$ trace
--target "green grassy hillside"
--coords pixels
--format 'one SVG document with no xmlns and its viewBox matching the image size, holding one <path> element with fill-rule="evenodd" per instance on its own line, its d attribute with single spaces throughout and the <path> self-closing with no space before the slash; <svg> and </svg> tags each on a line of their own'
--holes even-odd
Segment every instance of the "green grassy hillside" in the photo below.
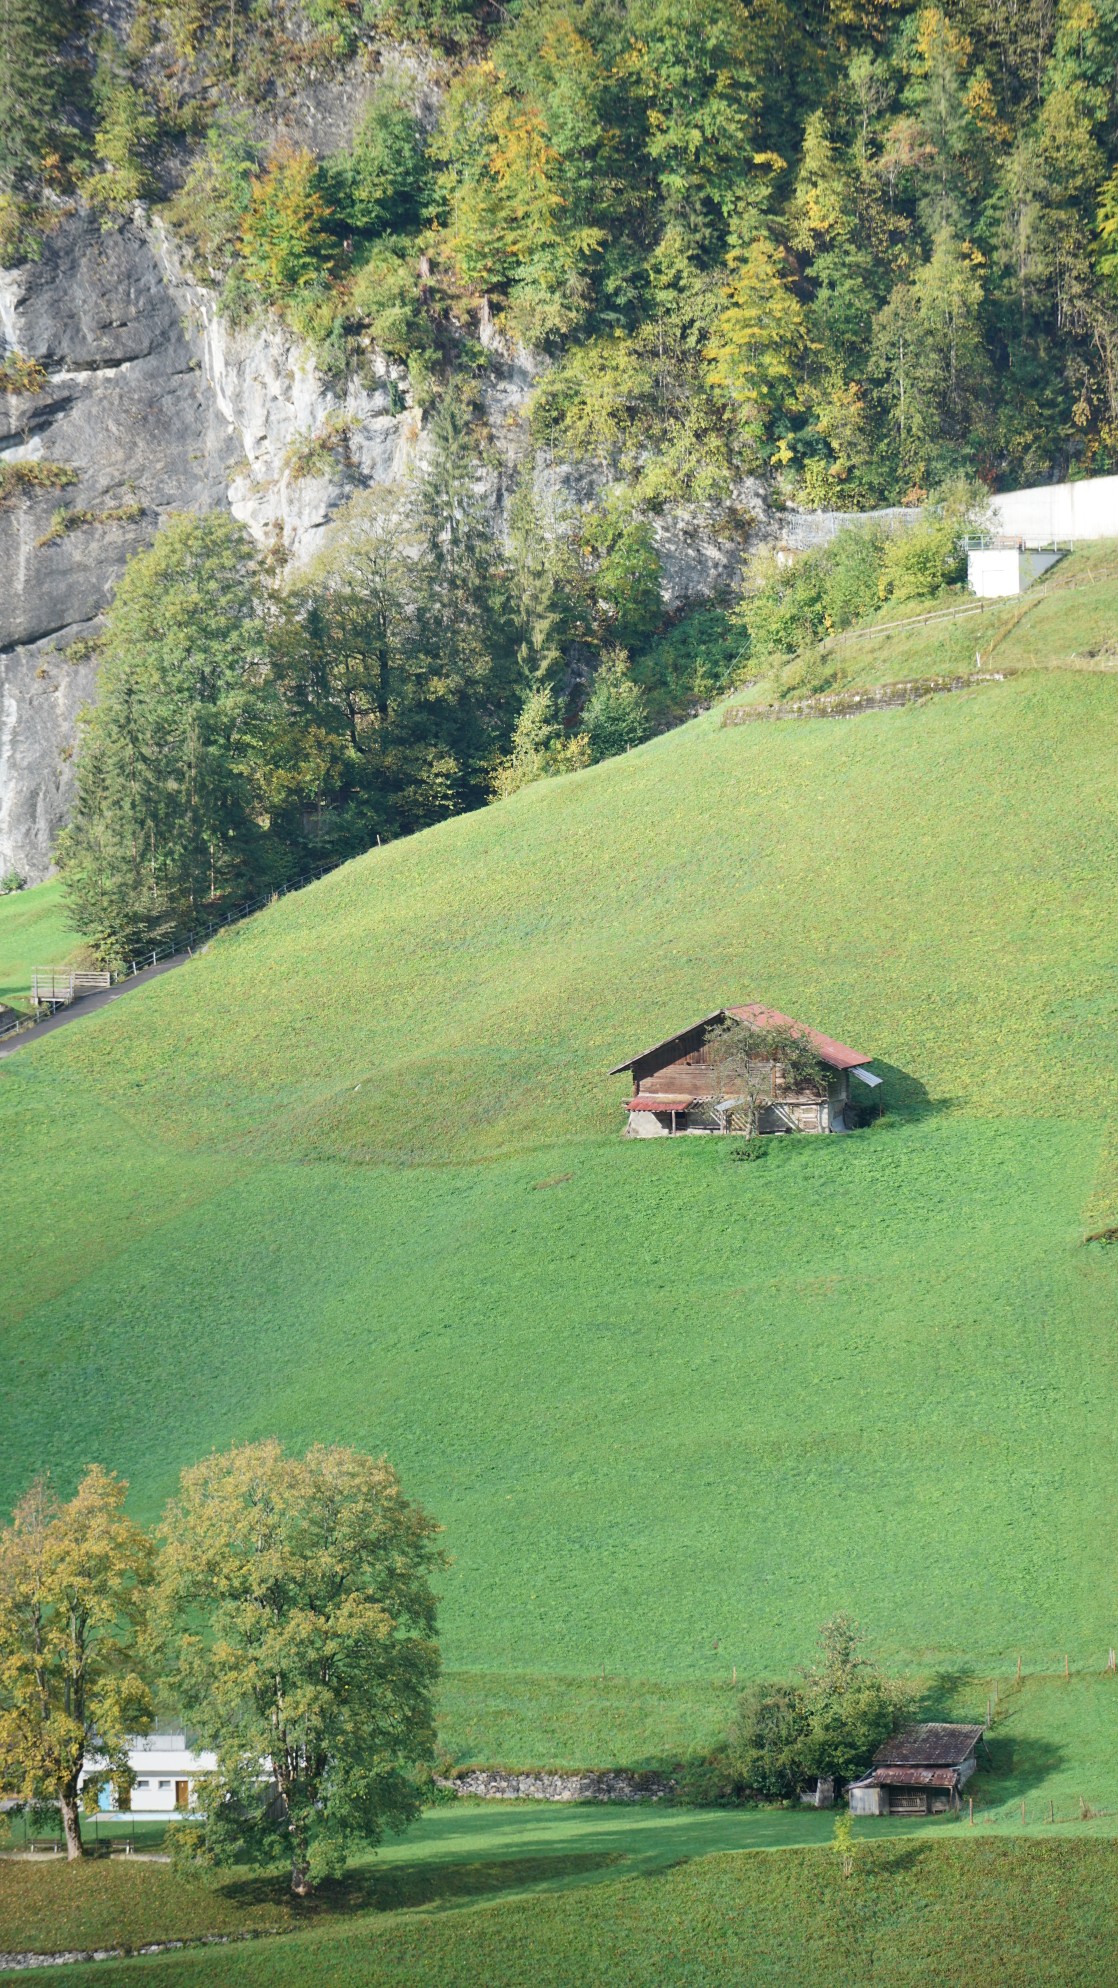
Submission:
<svg viewBox="0 0 1118 1988">
<path fill-rule="evenodd" d="M 0 1267 L 6 1374 L 0 1464 L 5 1498 L 45 1463 L 65 1482 L 93 1455 L 129 1474 L 137 1511 L 153 1513 L 179 1468 L 212 1445 L 267 1432 L 384 1447 L 447 1526 L 444 1649 L 455 1672 L 710 1681 L 802 1660 L 827 1612 L 851 1607 L 883 1651 L 921 1670 L 1101 1664 L 1118 1628 L 1109 1520 L 1114 1465 L 1118 1253 L 1082 1240 L 1113 1190 L 1106 1143 L 1115 1112 L 1113 900 L 1118 860 L 1118 681 L 1061 669 L 850 721 L 721 728 L 717 713 L 616 761 L 373 853 L 218 940 L 204 958 L 9 1060 L 0 1071 L 0 1183 L 9 1217 Z M 859 1047 L 886 1075 L 887 1118 L 850 1139 L 773 1142 L 761 1165 L 737 1166 L 725 1141 L 623 1142 L 616 1060 L 720 1001 L 762 997 Z"/>
<path fill-rule="evenodd" d="M 622 1849 L 609 1884 L 589 1882 L 609 1840 L 637 1834 L 611 1818 L 591 1821 L 603 1848 L 562 1857 L 557 1845 L 576 1830 L 581 1817 L 556 1818 L 550 1855 L 523 1857 L 502 1872 L 498 1861 L 418 1865 L 409 1872 L 380 1871 L 375 1883 L 376 1905 L 340 1922 L 326 1908 L 291 1937 L 72 1968 L 66 1975 L 82 1988 L 150 1982 L 152 1988 L 300 1988 L 329 1982 L 335 1988 L 522 1988 L 527 1980 L 551 1988 L 726 1988 L 726 1984 L 802 1988 L 822 1980 L 884 1981 L 892 1988 L 920 1988 L 930 1977 L 1022 1984 L 1020 1988 L 1108 1988 L 1118 1969 L 1118 1852 L 1113 1844 L 1076 1840 L 998 1842 L 936 1834 L 864 1848 L 849 1879 L 829 1846 L 790 1855 L 713 1855 L 667 1870 L 648 1869 Z M 96 1880 L 123 1904 L 147 1888 L 139 1873 L 98 1870 Z M 39 1889 L 62 1890 L 52 1874 L 34 1873 Z M 410 1900 L 435 1910 L 391 1910 Z M 272 1906 L 277 1920 L 290 1919 L 290 1908 Z"/>
</svg>

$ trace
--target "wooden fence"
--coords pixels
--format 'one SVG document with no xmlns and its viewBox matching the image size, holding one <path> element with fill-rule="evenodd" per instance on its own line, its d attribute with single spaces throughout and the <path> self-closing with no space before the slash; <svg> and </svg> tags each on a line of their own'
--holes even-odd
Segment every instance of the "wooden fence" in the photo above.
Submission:
<svg viewBox="0 0 1118 1988">
<path fill-rule="evenodd" d="M 110 972 L 95 971 L 37 968 L 32 971 L 31 1003 L 34 1007 L 47 1006 L 53 1008 L 67 1005 L 90 994 L 108 990 L 113 982 Z"/>
</svg>

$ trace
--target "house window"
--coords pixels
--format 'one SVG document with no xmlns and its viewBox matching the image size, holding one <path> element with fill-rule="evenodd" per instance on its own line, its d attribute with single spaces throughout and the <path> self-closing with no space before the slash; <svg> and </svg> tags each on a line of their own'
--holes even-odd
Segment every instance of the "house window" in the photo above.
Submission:
<svg viewBox="0 0 1118 1988">
<path fill-rule="evenodd" d="M 169 1779 L 160 1779 L 158 1783 L 159 1790 L 169 1790 L 172 1786 L 172 1781 Z"/>
<path fill-rule="evenodd" d="M 136 1790 L 146 1790 L 150 1786 L 148 1779 L 139 1779 L 134 1783 Z"/>
</svg>

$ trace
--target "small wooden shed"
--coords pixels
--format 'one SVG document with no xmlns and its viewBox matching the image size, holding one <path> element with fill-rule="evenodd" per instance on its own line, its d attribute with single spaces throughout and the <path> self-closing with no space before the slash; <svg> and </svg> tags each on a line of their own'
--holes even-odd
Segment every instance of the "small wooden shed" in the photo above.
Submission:
<svg viewBox="0 0 1118 1988">
<path fill-rule="evenodd" d="M 851 1813 L 865 1815 L 942 1813 L 959 1806 L 962 1788 L 977 1769 L 977 1747 L 984 1734 L 983 1726 L 932 1723 L 911 1725 L 891 1737 L 878 1749 L 870 1772 L 846 1788 Z"/>
<path fill-rule="evenodd" d="M 799 1036 L 809 1045 L 829 1075 L 825 1088 L 798 1089 L 785 1081 L 780 1065 L 773 1065 L 770 1100 L 760 1109 L 756 1130 L 763 1133 L 848 1131 L 849 1082 L 852 1075 L 871 1091 L 883 1080 L 866 1067 L 869 1059 L 857 1051 L 759 1002 L 724 1007 L 613 1068 L 611 1075 L 632 1072 L 632 1095 L 626 1104 L 628 1136 L 645 1137 L 687 1133 L 723 1133 L 749 1131 L 747 1116 L 734 1102 L 716 1096 L 714 1061 L 708 1046 L 712 1033 L 731 1020 L 754 1030 L 783 1031 Z"/>
</svg>

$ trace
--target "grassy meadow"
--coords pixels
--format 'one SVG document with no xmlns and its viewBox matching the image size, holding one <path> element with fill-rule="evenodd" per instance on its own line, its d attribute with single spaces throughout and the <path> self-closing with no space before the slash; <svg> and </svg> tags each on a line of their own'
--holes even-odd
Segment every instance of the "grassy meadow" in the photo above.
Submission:
<svg viewBox="0 0 1118 1988">
<path fill-rule="evenodd" d="M 6 1383 L 0 1418 L 0 1492 L 10 1501 L 41 1465 L 67 1486 L 91 1457 L 127 1474 L 137 1514 L 153 1517 L 184 1463 L 237 1438 L 336 1439 L 387 1452 L 445 1525 L 443 1741 L 453 1758 L 518 1766 L 641 1764 L 704 1745 L 725 1721 L 732 1679 L 779 1671 L 808 1658 L 819 1621 L 839 1607 L 856 1613 L 878 1651 L 953 1706 L 982 1712 L 990 1679 L 1024 1664 L 1028 1688 L 1004 1710 L 989 1814 L 1034 1802 L 1118 1807 L 1105 1655 L 1118 1633 L 1110 1522 L 1118 1253 L 1083 1237 L 1118 1216 L 1112 910 L 1118 860 L 1118 682 L 1101 670 L 1047 669 L 856 721 L 722 728 L 717 712 L 622 758 L 372 853 L 216 940 L 203 958 L 7 1060 L 0 1070 L 0 1298 Z M 847 1139 L 768 1142 L 761 1163 L 738 1165 L 731 1141 L 624 1142 L 618 1059 L 725 1000 L 763 998 L 856 1046 L 885 1076 L 886 1117 Z"/>
<path fill-rule="evenodd" d="M 328 1902 L 289 1936 L 68 1969 L 67 1981 L 116 1988 L 138 1980 L 159 1988 L 299 1988 L 328 1981 L 335 1988 L 478 1988 L 522 1988 L 525 1982 L 563 1988 L 576 1981 L 611 1988 L 721 1988 L 727 1983 L 803 1988 L 822 1979 L 887 1980 L 893 1988 L 915 1988 L 929 1976 L 1018 1983 L 1028 1988 L 1106 1988 L 1118 1969 L 1118 1845 L 1086 1839 L 996 1840 L 935 1831 L 858 1844 L 853 1874 L 846 1878 L 832 1849 L 822 1844 L 791 1856 L 709 1854 L 657 1869 L 604 1844 L 626 1832 L 604 1828 L 598 1850 L 561 1854 L 557 1829 L 548 1855 L 430 1866 L 426 1887 L 415 1876 L 393 1888 L 391 1866 L 379 1872 L 381 1910 L 356 1876 L 346 1913 L 336 1916 Z M 593 1882 L 593 1865 L 612 1856 L 611 1883 Z"/>
<path fill-rule="evenodd" d="M 27 1010 L 31 976 L 35 967 L 63 965 L 80 945 L 80 939 L 69 924 L 60 880 L 56 879 L 34 887 L 0 896 L 0 1003 Z"/>
</svg>

